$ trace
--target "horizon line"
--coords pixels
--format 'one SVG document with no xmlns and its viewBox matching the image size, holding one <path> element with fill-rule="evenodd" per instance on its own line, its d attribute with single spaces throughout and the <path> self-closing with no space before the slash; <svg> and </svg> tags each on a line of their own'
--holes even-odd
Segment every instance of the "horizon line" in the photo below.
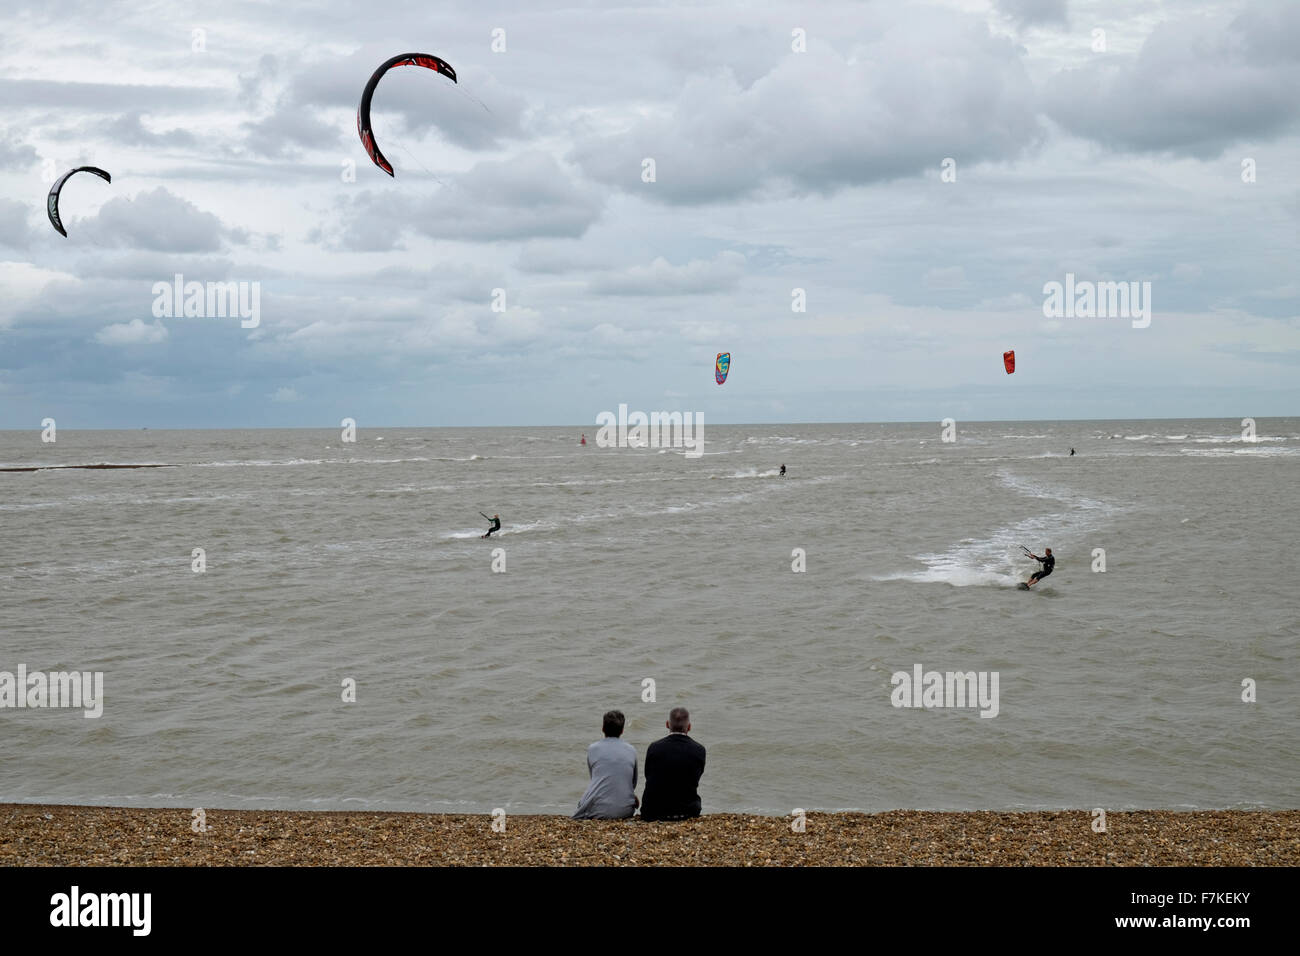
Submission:
<svg viewBox="0 0 1300 956">
<path fill-rule="evenodd" d="M 196 425 L 168 426 L 76 426 L 60 425 L 60 431 L 143 431 L 306 430 L 337 430 L 341 425 Z M 953 419 L 970 424 L 1046 423 L 1113 422 L 1181 422 L 1222 420 L 1240 423 L 1240 419 L 1224 416 L 1197 416 L 1176 418 L 1150 417 L 1128 418 L 1019 418 Z M 779 421 L 715 422 L 712 427 L 784 426 L 791 427 L 826 425 L 905 425 L 942 423 L 943 420 L 927 419 L 871 421 L 846 420 L 785 422 Z M 357 429 L 457 429 L 461 430 L 499 428 L 555 428 L 598 429 L 602 427 L 594 423 L 578 424 L 428 425 L 358 425 Z M 0 433 L 40 431 L 42 426 L 36 425 L 19 428 L 0 426 Z M 1245 416 L 1257 420 L 1300 418 L 1300 414 Z"/>
</svg>

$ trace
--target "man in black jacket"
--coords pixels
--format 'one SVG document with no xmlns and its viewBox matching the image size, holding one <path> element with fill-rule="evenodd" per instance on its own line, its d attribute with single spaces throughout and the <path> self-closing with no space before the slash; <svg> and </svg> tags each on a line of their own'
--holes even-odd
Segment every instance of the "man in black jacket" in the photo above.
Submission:
<svg viewBox="0 0 1300 956">
<path fill-rule="evenodd" d="M 642 799 L 641 818 L 647 821 L 679 820 L 700 816 L 701 800 L 697 791 L 699 781 L 704 771 L 706 754 L 705 748 L 688 736 L 691 727 L 690 716 L 686 708 L 676 707 L 671 711 L 666 726 L 670 734 L 648 746 L 645 762 L 645 786 Z"/>
<path fill-rule="evenodd" d="M 1052 573 L 1054 569 L 1055 559 L 1050 548 L 1045 548 L 1045 556 L 1041 557 L 1029 553 L 1029 556 L 1035 560 L 1041 562 L 1043 566 L 1031 576 L 1026 586 L 1030 587 Z"/>
</svg>

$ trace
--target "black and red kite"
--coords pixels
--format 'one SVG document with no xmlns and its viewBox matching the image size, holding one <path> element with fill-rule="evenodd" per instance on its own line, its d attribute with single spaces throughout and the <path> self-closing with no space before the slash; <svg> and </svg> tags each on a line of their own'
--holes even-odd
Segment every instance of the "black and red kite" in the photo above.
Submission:
<svg viewBox="0 0 1300 956">
<path fill-rule="evenodd" d="M 374 140 L 370 116 L 371 100 L 376 87 L 381 77 L 391 68 L 402 65 L 411 65 L 431 69 L 448 77 L 453 83 L 457 82 L 455 70 L 447 63 L 437 56 L 420 53 L 407 53 L 390 58 L 377 68 L 368 81 L 364 89 L 358 110 L 357 121 L 358 131 L 364 148 L 374 163 L 390 175 L 394 176 L 393 168 L 383 155 Z"/>
</svg>

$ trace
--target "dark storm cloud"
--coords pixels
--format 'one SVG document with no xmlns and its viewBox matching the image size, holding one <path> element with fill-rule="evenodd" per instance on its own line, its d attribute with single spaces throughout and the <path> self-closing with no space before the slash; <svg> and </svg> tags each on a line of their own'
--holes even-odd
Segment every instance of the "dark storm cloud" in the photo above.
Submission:
<svg viewBox="0 0 1300 956">
<path fill-rule="evenodd" d="M 1157 24 L 1136 58 L 1121 59 L 1102 54 L 1082 68 L 1063 71 L 1047 86 L 1045 111 L 1067 130 L 1118 151 L 1169 152 L 1205 159 L 1217 156 L 1233 144 L 1295 131 L 1300 120 L 1300 42 L 1300 3 L 1254 3 L 1224 27 L 1215 22 L 1198 18 Z"/>
</svg>

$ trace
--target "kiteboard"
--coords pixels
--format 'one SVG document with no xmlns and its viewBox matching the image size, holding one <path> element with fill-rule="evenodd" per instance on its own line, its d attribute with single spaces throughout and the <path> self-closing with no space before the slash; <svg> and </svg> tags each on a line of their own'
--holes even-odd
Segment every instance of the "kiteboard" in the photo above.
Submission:
<svg viewBox="0 0 1300 956">
<path fill-rule="evenodd" d="M 1030 590 L 1030 586 L 1026 583 L 1022 582 L 1018 584 L 1018 590 Z"/>
</svg>

